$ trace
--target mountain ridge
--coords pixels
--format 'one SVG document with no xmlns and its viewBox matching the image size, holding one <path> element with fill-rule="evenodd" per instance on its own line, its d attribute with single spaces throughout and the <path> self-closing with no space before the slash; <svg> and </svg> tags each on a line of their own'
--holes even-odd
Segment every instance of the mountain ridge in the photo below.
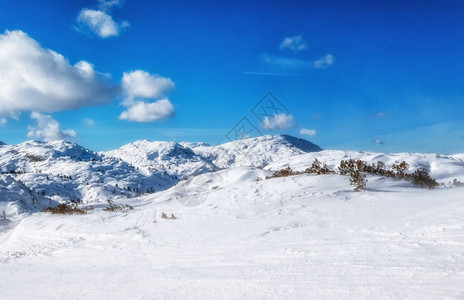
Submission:
<svg viewBox="0 0 464 300">
<path fill-rule="evenodd" d="M 381 161 L 388 165 L 405 160 L 410 166 L 410 170 L 424 168 L 441 183 L 446 184 L 456 178 L 462 182 L 464 178 L 460 171 L 464 165 L 464 158 L 458 155 L 450 156 L 432 154 L 408 153 L 391 154 L 337 150 L 323 150 L 318 146 L 308 141 L 287 135 L 268 135 L 211 146 L 204 143 L 172 142 L 141 140 L 124 145 L 119 149 L 103 152 L 94 152 L 74 143 L 62 141 L 44 142 L 28 141 L 15 145 L 4 145 L 0 147 L 0 190 L 7 190 L 14 185 L 17 191 L 24 190 L 19 198 L 11 197 L 0 200 L 0 210 L 11 206 L 11 202 L 18 202 L 14 211 L 18 212 L 38 209 L 53 203 L 68 202 L 72 200 L 85 203 L 95 203 L 136 197 L 169 189 L 182 181 L 192 180 L 200 175 L 229 169 L 244 168 L 258 169 L 270 173 L 288 167 L 300 171 L 310 167 L 315 158 L 335 170 L 342 159 L 360 159 L 370 163 Z M 38 204 L 28 195 L 32 193 L 39 195 Z"/>
<path fill-rule="evenodd" d="M 24 211 L 45 206 L 51 202 L 56 203 L 74 201 L 89 203 L 124 198 L 130 198 L 167 189 L 182 181 L 202 174 L 239 166 L 263 167 L 268 163 L 286 156 L 307 153 L 302 150 L 321 149 L 312 143 L 292 137 L 279 135 L 254 138 L 232 142 L 217 146 L 209 146 L 204 143 L 182 143 L 158 141 L 140 140 L 124 145 L 118 149 L 104 152 L 94 152 L 75 143 L 60 140 L 47 142 L 29 140 L 15 145 L 3 145 L 0 149 L 0 188 L 7 189 L 12 186 L 12 180 L 23 183 L 31 192 L 23 192 L 24 195 L 34 193 L 40 195 L 39 204 L 33 203 L 30 197 L 22 197 L 20 202 L 28 203 L 28 205 L 16 205 L 16 212 Z M 4 199 L 3 203 L 11 202 L 11 198 Z"/>
</svg>

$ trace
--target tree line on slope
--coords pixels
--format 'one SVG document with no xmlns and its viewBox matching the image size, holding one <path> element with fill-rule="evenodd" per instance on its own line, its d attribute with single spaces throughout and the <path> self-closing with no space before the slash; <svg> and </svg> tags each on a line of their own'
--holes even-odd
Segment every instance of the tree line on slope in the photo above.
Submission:
<svg viewBox="0 0 464 300">
<path fill-rule="evenodd" d="M 404 161 L 393 164 L 389 170 L 384 162 L 378 161 L 376 165 L 375 163 L 369 164 L 361 160 L 349 159 L 351 160 L 341 160 L 338 170 L 340 175 L 346 175 L 350 176 L 350 183 L 356 191 L 360 191 L 365 188 L 367 183 L 366 174 L 383 176 L 397 180 L 406 180 L 411 182 L 417 186 L 433 189 L 439 185 L 424 168 L 417 169 L 412 173 L 406 173 L 410 166 Z M 299 172 L 298 171 L 294 171 L 289 167 L 276 171 L 270 176 L 266 177 L 266 179 L 304 174 L 315 174 L 319 175 L 330 174 L 336 174 L 337 172 L 329 168 L 326 163 L 322 164 L 316 157 L 311 167 Z"/>
</svg>

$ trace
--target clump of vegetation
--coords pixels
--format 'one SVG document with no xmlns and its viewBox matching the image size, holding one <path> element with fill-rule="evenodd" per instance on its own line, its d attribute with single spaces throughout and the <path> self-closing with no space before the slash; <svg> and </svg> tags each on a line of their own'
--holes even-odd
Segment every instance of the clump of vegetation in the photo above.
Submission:
<svg viewBox="0 0 464 300">
<path fill-rule="evenodd" d="M 458 187 L 464 187 L 464 183 L 460 181 L 455 178 L 452 183 L 453 186 Z"/>
<path fill-rule="evenodd" d="M 106 211 L 125 211 L 132 210 L 135 209 L 131 206 L 127 204 L 117 205 L 116 206 L 112 200 L 107 200 L 109 207 L 104 208 L 103 210 Z"/>
<path fill-rule="evenodd" d="M 63 203 L 55 207 L 49 207 L 44 210 L 44 212 L 49 212 L 53 214 L 61 214 L 65 215 L 78 214 L 86 214 L 86 212 L 78 207 L 78 203 L 76 201 L 72 200 L 70 204 Z"/>
<path fill-rule="evenodd" d="M 313 162 L 311 167 L 306 169 L 303 173 L 312 174 L 322 175 L 327 174 L 333 174 L 336 172 L 328 168 L 327 164 L 321 164 L 321 162 L 315 158 L 314 162 Z"/>
<path fill-rule="evenodd" d="M 349 161 L 342 160 L 339 165 L 340 175 L 350 175 L 350 184 L 354 186 L 356 191 L 361 191 L 366 187 L 367 183 L 366 175 L 366 171 L 371 171 L 370 166 L 363 161 L 350 159 Z"/>
<path fill-rule="evenodd" d="M 357 170 L 362 172 L 365 171 L 365 167 L 366 165 L 363 161 L 350 159 L 351 160 L 341 160 L 340 164 L 338 168 L 339 169 L 340 175 L 348 175 Z"/>
<path fill-rule="evenodd" d="M 172 212 L 170 217 L 168 217 L 164 212 L 161 214 L 161 218 L 164 219 L 169 219 L 173 220 L 178 218 L 177 217 L 176 218 Z"/>
<path fill-rule="evenodd" d="M 368 174 L 384 176 L 396 180 L 406 180 L 411 182 L 417 186 L 432 189 L 440 185 L 429 174 L 424 168 L 418 169 L 413 173 L 406 173 L 409 169 L 409 164 L 404 161 L 393 164 L 389 170 L 385 163 L 380 161 L 376 163 L 369 164 L 361 160 L 348 159 L 350 160 L 341 160 L 338 170 L 340 175 L 350 175 L 350 183 L 356 191 L 361 191 L 366 187 L 367 183 L 366 175 Z M 294 171 L 289 167 L 276 171 L 271 176 L 267 176 L 266 179 L 304 174 L 315 174 L 319 175 L 330 174 L 335 174 L 336 172 L 328 167 L 326 163 L 322 164 L 316 157 L 310 168 L 308 168 L 302 172 Z M 455 180 L 452 185 L 459 186 L 464 186 L 464 183 Z"/>
<path fill-rule="evenodd" d="M 41 162 L 47 160 L 44 158 L 36 155 L 30 154 L 26 154 L 26 158 L 30 161 L 28 162 Z"/>
<path fill-rule="evenodd" d="M 366 186 L 367 183 L 366 174 L 360 171 L 356 170 L 351 173 L 350 174 L 350 184 L 354 186 L 355 186 L 355 191 L 359 191 L 363 190 Z"/>
<path fill-rule="evenodd" d="M 94 209 L 94 207 L 92 206 L 86 206 L 88 207 L 84 207 L 83 210 L 86 211 L 93 211 Z"/>
<path fill-rule="evenodd" d="M 413 184 L 417 186 L 424 187 L 426 187 L 430 189 L 434 189 L 438 184 L 435 179 L 433 179 L 425 169 L 417 169 L 414 173 L 408 176 L 409 177 L 410 177 Z"/>
<path fill-rule="evenodd" d="M 355 186 L 355 190 L 359 191 L 365 188 L 367 182 L 366 178 L 366 174 L 369 174 L 385 176 L 397 180 L 406 180 L 411 181 L 414 185 L 431 189 L 435 188 L 438 184 L 429 174 L 425 169 L 418 169 L 412 174 L 406 173 L 410 166 L 404 161 L 393 164 L 391 168 L 393 170 L 388 170 L 385 164 L 379 161 L 375 164 L 370 165 L 363 161 L 351 159 L 347 161 L 341 160 L 339 168 L 341 175 L 351 175 L 350 184 Z"/>
<path fill-rule="evenodd" d="M 274 172 L 271 176 L 268 176 L 264 179 L 268 179 L 280 177 L 284 177 L 305 174 L 315 174 L 319 175 L 330 174 L 335 174 L 335 171 L 331 170 L 325 163 L 323 165 L 316 157 L 311 167 L 306 169 L 302 172 L 294 171 L 289 167 Z"/>
<path fill-rule="evenodd" d="M 394 179 L 397 180 L 404 179 L 408 179 L 408 174 L 406 174 L 406 172 L 409 168 L 409 165 L 404 161 L 400 162 L 402 163 L 392 165 L 392 169 L 397 172 L 394 173 L 395 175 Z"/>
<path fill-rule="evenodd" d="M 289 167 L 287 167 L 287 168 L 276 171 L 270 176 L 267 176 L 266 179 L 276 178 L 281 177 L 285 177 L 295 175 L 301 174 L 297 172 L 295 172 Z"/>
</svg>

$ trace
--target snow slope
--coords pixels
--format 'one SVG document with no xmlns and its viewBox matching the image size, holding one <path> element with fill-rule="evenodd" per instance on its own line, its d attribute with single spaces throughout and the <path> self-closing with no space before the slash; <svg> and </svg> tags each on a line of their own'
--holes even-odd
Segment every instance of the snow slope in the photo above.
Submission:
<svg viewBox="0 0 464 300">
<path fill-rule="evenodd" d="M 369 176 L 370 189 L 360 193 L 352 191 L 347 178 L 336 175 L 306 175 L 260 180 L 269 173 L 265 170 L 241 167 L 200 175 L 203 179 L 185 184 L 208 189 L 208 195 L 200 206 L 186 206 L 179 199 L 179 187 L 131 200 L 134 210 L 126 212 L 106 212 L 99 209 L 83 216 L 54 216 L 44 213 L 34 214 L 0 237 L 0 262 L 4 276 L 0 282 L 3 297 L 10 299 L 60 299 L 64 298 L 97 299 L 358 299 L 374 298 L 387 299 L 458 299 L 463 296 L 464 268 L 464 207 L 462 203 L 464 188 L 442 188 L 432 191 L 412 187 L 405 183 Z M 162 219 L 162 213 L 173 214 L 177 219 Z"/>
<path fill-rule="evenodd" d="M 50 201 L 30 189 L 23 183 L 14 179 L 8 175 L 0 175 L 0 214 L 5 210 L 6 215 L 18 215 L 24 212 L 32 212 L 37 210 L 41 210 L 50 205 Z"/>
<path fill-rule="evenodd" d="M 357 160 L 359 159 L 365 161 L 370 164 L 380 161 L 384 163 L 388 166 L 403 161 L 409 164 L 409 173 L 419 168 L 423 168 L 430 172 L 431 176 L 441 183 L 449 185 L 455 179 L 464 181 L 464 156 L 460 157 L 456 155 L 447 155 L 420 153 L 379 153 L 359 151 L 329 150 L 324 150 L 319 152 L 302 154 L 303 155 L 284 157 L 266 166 L 265 169 L 272 170 L 279 170 L 289 166 L 294 170 L 301 171 L 311 166 L 315 158 L 328 165 L 331 169 L 336 170 L 341 160 L 353 159 Z"/>
<path fill-rule="evenodd" d="M 450 183 L 455 179 L 464 181 L 464 155 L 448 155 L 409 153 L 388 154 L 382 153 L 324 150 L 308 142 L 288 136 L 266 136 L 214 146 L 198 143 L 179 143 L 139 141 L 106 153 L 94 153 L 75 144 L 63 142 L 28 142 L 0 147 L 0 197 L 0 209 L 6 209 L 7 220 L 0 220 L 0 292 L 4 299 L 324 299 L 459 299 L 464 297 L 464 189 Z M 442 184 L 434 190 L 416 188 L 409 182 L 368 175 L 366 191 L 354 192 L 347 176 L 333 175 L 300 175 L 280 178 L 264 179 L 275 171 L 289 166 L 295 170 L 305 170 L 316 158 L 335 170 L 341 159 L 361 159 L 371 163 L 382 161 L 388 165 L 404 160 L 410 165 L 409 173 L 420 167 L 425 168 Z M 39 212 L 49 201 L 67 201 L 79 196 L 95 208 L 84 215 L 62 216 Z M 131 204 L 134 210 L 105 211 L 107 198 L 114 200 L 116 205 Z M 157 191 L 137 197 L 136 190 L 155 186 Z"/>
</svg>

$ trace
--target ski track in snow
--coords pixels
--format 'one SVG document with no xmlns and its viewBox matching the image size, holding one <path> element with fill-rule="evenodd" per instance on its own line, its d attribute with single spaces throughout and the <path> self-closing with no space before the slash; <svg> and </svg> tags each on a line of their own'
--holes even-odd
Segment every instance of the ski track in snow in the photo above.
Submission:
<svg viewBox="0 0 464 300">
<path fill-rule="evenodd" d="M 425 166 L 442 183 L 464 178 L 461 156 L 441 156 L 430 154 L 380 154 L 344 151 L 325 151 L 290 155 L 286 149 L 285 153 L 264 164 L 262 169 L 247 165 L 246 157 L 236 159 L 229 169 L 190 177 L 166 190 L 136 198 L 114 198 L 116 204 L 129 203 L 135 210 L 111 212 L 102 211 L 104 204 L 93 204 L 96 208 L 85 215 L 59 216 L 46 213 L 20 214 L 0 223 L 0 287 L 1 299 L 348 299 L 464 299 L 464 188 L 441 186 L 431 191 L 414 187 L 409 183 L 369 175 L 366 191 L 354 192 L 346 177 L 338 175 L 302 175 L 262 180 L 273 171 L 287 166 L 303 169 L 309 166 L 315 157 L 333 167 L 346 157 L 361 158 L 371 162 L 381 160 L 388 163 L 405 160 L 412 166 Z M 183 197 L 204 197 L 188 207 Z M 24 187 L 9 180 L 8 185 L 20 192 Z M 214 154 L 226 148 L 211 151 L 210 161 L 215 164 Z M 162 213 L 177 219 L 162 219 Z M 190 151 L 175 148 L 184 155 Z M 208 146 L 194 144 L 191 148 Z"/>
</svg>

